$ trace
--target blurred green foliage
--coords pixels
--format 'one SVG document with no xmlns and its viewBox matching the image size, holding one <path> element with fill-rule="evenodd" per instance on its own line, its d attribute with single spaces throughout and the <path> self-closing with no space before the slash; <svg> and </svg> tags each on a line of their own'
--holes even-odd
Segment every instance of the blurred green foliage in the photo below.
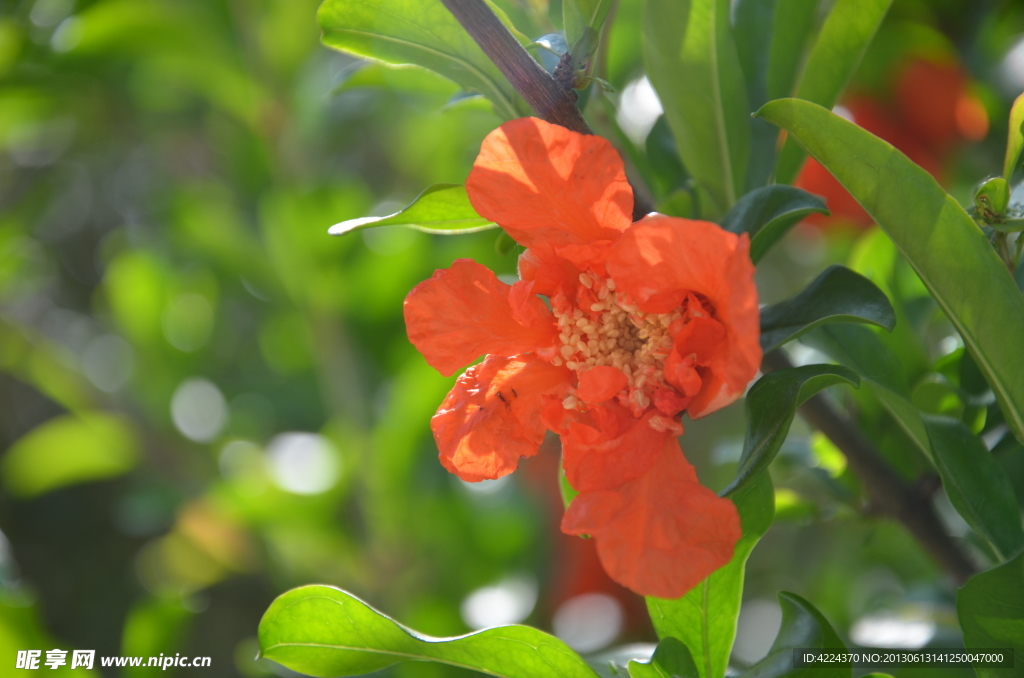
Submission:
<svg viewBox="0 0 1024 678">
<path fill-rule="evenodd" d="M 601 591 L 619 600 L 626 617 L 616 642 L 655 640 L 641 600 L 593 572 L 592 547 L 557 532 L 561 508 L 554 451 L 547 448 L 510 482 L 470 489 L 439 467 L 428 421 L 453 381 L 430 369 L 405 338 L 401 301 L 413 285 L 462 256 L 513 277 L 519 247 L 495 249 L 495 231 L 445 237 L 389 226 L 330 239 L 331 224 L 397 212 L 429 185 L 464 181 L 483 136 L 523 105 L 514 94 L 499 113 L 455 84 L 417 67 L 391 69 L 328 50 L 319 43 L 316 0 L 7 0 L 0 7 L 0 528 L 0 660 L 11 663 L 17 649 L 85 648 L 103 655 L 211 655 L 213 668 L 178 675 L 265 677 L 277 668 L 255 658 L 257 621 L 277 594 L 313 581 L 343 587 L 420 632 L 450 636 L 472 630 L 462 607 L 472 593 L 518 576 L 540 590 L 521 618 L 547 631 L 569 595 Z M 797 424 L 772 467 L 777 519 L 749 558 L 735 665 L 752 665 L 767 653 L 783 616 L 775 596 L 783 588 L 811 599 L 843 639 L 873 619 L 926 624 L 939 647 L 960 643 L 952 585 L 898 523 L 877 520 L 864 508 L 859 483 L 828 441 Z M 796 228 L 758 266 L 761 301 L 772 304 L 795 294 L 830 263 L 845 262 L 888 294 L 898 320 L 893 334 L 865 331 L 880 347 L 871 358 L 893 360 L 861 389 L 837 393 L 892 465 L 909 480 L 928 481 L 927 436 L 919 411 L 956 417 L 987 439 L 1020 500 L 1024 497 L 1024 448 L 1005 433 L 999 409 L 947 319 L 884 234 L 839 228 Z M 889 101 L 892 69 L 908 52 L 959 54 L 993 122 L 987 138 L 948 154 L 946 184 L 965 203 L 976 180 L 1000 170 L 1011 95 L 999 81 L 1003 60 L 1024 27 L 1024 11 L 1015 3 L 896 0 L 852 85 Z M 644 72 L 640 0 L 621 0 L 609 11 L 610 26 L 595 68 L 619 93 L 588 93 L 587 114 L 597 130 L 617 142 L 664 212 L 688 215 L 701 198 L 679 161 L 664 117 L 639 144 L 620 125 L 621 103 Z M 706 483 L 721 490 L 735 474 L 745 427 L 741 403 L 705 421 L 687 423 L 686 451 Z M 562 4 L 556 0 L 495 1 L 526 42 L 562 28 Z M 768 79 L 769 96 L 793 89 L 797 56 L 786 51 L 814 26 L 793 23 L 794 42 L 769 45 L 789 66 Z M 999 561 L 938 494 L 949 528 L 985 567 Z M 458 669 L 411 662 L 389 670 L 395 676 L 466 675 Z M 806 355 L 843 340 L 817 330 L 797 349 Z M 777 1 L 797 18 L 815 3 Z M 721 185 L 742 186 L 745 174 L 737 168 Z M 933 678 L 967 675 L 954 669 L 927 673 Z"/>
</svg>

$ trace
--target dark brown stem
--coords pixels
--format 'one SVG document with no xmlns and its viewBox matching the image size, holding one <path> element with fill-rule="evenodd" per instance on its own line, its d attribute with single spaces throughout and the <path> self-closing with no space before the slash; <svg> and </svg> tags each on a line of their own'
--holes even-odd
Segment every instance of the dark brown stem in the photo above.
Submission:
<svg viewBox="0 0 1024 678">
<path fill-rule="evenodd" d="M 959 586 L 975 573 L 976 569 L 958 545 L 945 531 L 933 507 L 927 488 L 911 485 L 893 471 L 872 444 L 846 414 L 840 411 L 822 394 L 816 394 L 799 407 L 799 412 L 807 423 L 827 436 L 845 456 L 850 467 L 862 482 L 873 510 L 898 520 Z M 776 350 L 764 357 L 762 368 L 765 372 L 794 367 L 781 351 Z"/>
<path fill-rule="evenodd" d="M 542 119 L 582 134 L 593 134 L 589 126 L 576 105 L 577 95 L 573 89 L 564 87 L 541 67 L 490 9 L 483 0 L 441 0 L 444 4 L 518 92 Z"/>
<path fill-rule="evenodd" d="M 543 120 L 583 134 L 594 134 L 577 106 L 577 95 L 574 89 L 566 86 L 547 73 L 516 39 L 483 0 L 441 0 L 445 6 L 497 67 L 514 88 Z M 634 189 L 634 221 L 654 210 L 641 193 Z"/>
</svg>

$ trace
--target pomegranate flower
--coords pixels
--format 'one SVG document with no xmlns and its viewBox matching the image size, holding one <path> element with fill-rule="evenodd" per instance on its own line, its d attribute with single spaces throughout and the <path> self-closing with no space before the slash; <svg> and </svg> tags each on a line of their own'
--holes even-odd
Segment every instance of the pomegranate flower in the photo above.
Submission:
<svg viewBox="0 0 1024 678">
<path fill-rule="evenodd" d="M 682 411 L 697 419 L 739 398 L 760 365 L 758 305 L 746 235 L 736 236 L 714 224 L 653 214 L 631 224 L 633 196 L 620 158 L 605 139 L 575 133 L 530 117 L 508 122 L 487 136 L 466 185 L 470 200 L 480 214 L 502 226 L 526 251 L 519 257 L 519 282 L 507 286 L 485 267 L 464 258 L 412 289 L 404 304 L 409 339 L 433 366 L 447 376 L 484 355 L 484 360 L 464 371 L 430 423 L 445 467 L 468 482 L 497 478 L 515 470 L 520 458 L 536 454 L 547 429 L 561 435 L 565 473 L 577 495 L 563 517 L 562 531 L 594 537 L 603 566 L 614 580 L 643 595 L 678 598 L 731 558 L 741 530 L 734 505 L 701 485 L 679 446 Z"/>
</svg>

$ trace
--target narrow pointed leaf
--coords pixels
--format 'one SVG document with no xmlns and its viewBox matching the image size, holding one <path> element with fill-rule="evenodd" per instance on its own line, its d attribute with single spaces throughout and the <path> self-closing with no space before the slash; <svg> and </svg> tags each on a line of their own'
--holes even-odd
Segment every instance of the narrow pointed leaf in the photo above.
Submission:
<svg viewBox="0 0 1024 678">
<path fill-rule="evenodd" d="M 329 47 L 359 56 L 394 65 L 416 64 L 433 71 L 457 83 L 466 89 L 478 92 L 490 100 L 501 117 L 510 119 L 530 114 L 529 108 L 490 60 L 439 0 L 325 0 L 316 15 L 323 33 L 322 42 Z"/>
<path fill-rule="evenodd" d="M 896 323 L 895 312 L 887 296 L 868 279 L 843 266 L 833 265 L 827 269 L 806 288 L 794 297 L 763 309 L 761 313 L 761 349 L 766 353 L 819 325 L 829 323 L 852 322 L 873 324 L 891 331 Z"/>
<path fill-rule="evenodd" d="M 982 442 L 960 421 L 946 417 L 924 416 L 924 423 L 934 451 L 934 458 L 950 501 L 962 518 L 979 534 L 989 541 L 1001 558 L 1005 559 L 1017 553 L 1024 545 L 1024 530 L 1014 490 L 1003 469 Z"/>
<path fill-rule="evenodd" d="M 853 124 L 812 103 L 791 99 L 768 103 L 758 114 L 784 128 L 838 179 L 893 240 L 957 330 L 996 395 L 1007 422 L 1019 440 L 1024 441 L 1024 353 L 1024 296 L 980 229 L 962 207 L 940 187 L 936 180 L 889 144 Z"/>
<path fill-rule="evenodd" d="M 794 648 L 826 649 L 844 651 L 845 645 L 825 618 L 810 602 L 793 593 L 781 592 L 778 597 L 783 616 L 781 628 L 767 656 L 744 674 L 744 678 L 833 678 L 852 675 L 852 667 L 832 664 L 795 668 L 794 663 Z"/>
<path fill-rule="evenodd" d="M 798 77 L 815 27 L 815 19 L 819 0 L 776 0 L 771 48 L 767 71 L 767 94 L 769 100 L 793 95 Z"/>
<path fill-rule="evenodd" d="M 978 678 L 1010 678 L 1019 677 L 1024 666 L 1024 553 L 1001 565 L 973 577 L 957 592 L 957 610 L 966 648 L 970 650 L 1005 649 L 1014 648 L 1013 668 L 975 667 Z"/>
<path fill-rule="evenodd" d="M 754 111 L 768 101 L 767 76 L 771 50 L 775 16 L 779 0 L 739 0 L 733 4 L 733 18 L 734 34 L 739 58 L 745 81 L 749 107 Z M 766 185 L 775 167 L 775 155 L 778 130 L 764 120 L 754 118 L 751 122 L 751 151 L 745 184 L 748 191 Z"/>
<path fill-rule="evenodd" d="M 354 231 L 381 226 L 403 226 L 430 233 L 443 234 L 458 234 L 471 233 L 496 228 L 496 224 L 478 215 L 469 200 L 464 186 L 455 184 L 435 184 L 426 189 L 408 206 L 397 213 L 380 217 L 365 217 L 348 220 L 332 226 L 329 230 L 330 235 L 343 235 Z"/>
<path fill-rule="evenodd" d="M 893 0 L 837 0 L 815 40 L 797 85 L 795 97 L 831 109 L 839 100 L 847 84 L 855 72 L 887 12 Z M 791 183 L 799 173 L 806 156 L 804 150 L 788 137 L 779 155 L 776 177 L 778 183 Z"/>
<path fill-rule="evenodd" d="M 698 678 L 698 672 L 696 666 L 689 650 L 681 641 L 673 637 L 665 637 L 658 645 L 651 659 L 647 663 L 635 660 L 629 662 L 628 669 L 630 678 Z"/>
<path fill-rule="evenodd" d="M 643 46 L 648 75 L 663 104 L 669 125 L 678 143 L 682 161 L 694 178 L 702 184 L 716 203 L 719 215 L 729 209 L 743 192 L 749 156 L 751 134 L 748 102 L 742 72 L 730 29 L 729 0 L 646 0 L 643 17 Z"/>
<path fill-rule="evenodd" d="M 898 425 L 926 458 L 931 459 L 933 455 L 920 411 L 909 400 L 910 391 L 898 357 L 874 332 L 863 326 L 847 324 L 820 327 L 802 336 L 801 342 L 824 353 L 843 365 L 855 371 L 864 381 L 865 388 L 876 397 Z"/>
<path fill-rule="evenodd" d="M 1008 137 L 1003 170 L 1003 177 L 1007 182 L 1011 182 L 1012 176 L 1020 158 L 1021 153 L 1024 148 L 1024 93 L 1015 100 L 1010 112 L 1009 121 Z"/>
<path fill-rule="evenodd" d="M 604 21 L 607 16 L 612 4 L 612 0 L 563 0 L 563 23 L 566 41 L 570 45 L 575 45 L 584 35 L 587 29 L 594 31 L 595 35 L 599 35 Z M 596 48 L 596 44 L 592 47 Z"/>
<path fill-rule="evenodd" d="M 762 472 L 731 497 L 740 514 L 743 535 L 737 544 L 731 561 L 710 575 L 707 579 L 681 598 L 673 600 L 647 597 L 647 606 L 658 637 L 664 639 L 671 637 L 681 640 L 688 648 L 701 678 L 724 678 L 733 644 L 742 595 L 746 562 L 753 548 L 771 525 L 774 518 L 774 491 L 768 472 Z"/>
<path fill-rule="evenodd" d="M 434 638 L 420 634 L 399 624 L 348 593 L 334 587 L 315 585 L 293 589 L 275 599 L 259 623 L 258 636 L 262 656 L 300 673 L 323 678 L 371 673 L 405 661 L 433 661 L 505 678 L 595 678 L 595 674 L 579 656 L 560 640 L 533 628 L 522 626 L 504 626 L 452 638 Z"/>
<path fill-rule="evenodd" d="M 755 265 L 798 221 L 813 213 L 830 214 L 824 199 L 793 186 L 776 184 L 751 191 L 738 201 L 722 220 L 722 227 L 734 233 L 747 233 L 751 239 L 750 256 Z"/>
<path fill-rule="evenodd" d="M 843 383 L 858 387 L 861 381 L 855 372 L 845 367 L 829 365 L 808 365 L 774 372 L 765 375 L 755 383 L 746 396 L 747 430 L 736 478 L 721 494 L 728 495 L 734 493 L 767 467 L 774 458 L 784 442 L 799 406 L 810 397 L 827 387 Z"/>
</svg>

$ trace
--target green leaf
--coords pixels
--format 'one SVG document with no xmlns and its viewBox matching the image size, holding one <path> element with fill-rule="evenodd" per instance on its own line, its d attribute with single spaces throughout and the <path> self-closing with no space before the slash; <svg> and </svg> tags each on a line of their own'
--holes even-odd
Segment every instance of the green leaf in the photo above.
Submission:
<svg viewBox="0 0 1024 678">
<path fill-rule="evenodd" d="M 733 16 L 734 35 L 739 59 L 744 76 L 748 100 L 751 110 L 756 110 L 769 100 L 767 88 L 767 74 L 772 42 L 773 22 L 778 0 L 739 0 L 734 3 Z M 746 180 L 747 191 L 767 184 L 775 164 L 775 153 L 778 130 L 764 120 L 756 119 L 751 122 L 751 151 Z"/>
<path fill-rule="evenodd" d="M 403 226 L 428 233 L 443 234 L 458 234 L 471 233 L 496 228 L 496 224 L 478 215 L 469 200 L 465 187 L 457 184 L 435 184 L 427 188 L 408 206 L 397 213 L 380 217 L 365 217 L 347 220 L 331 227 L 328 233 L 332 235 L 341 235 L 363 229 L 384 226 Z"/>
<path fill-rule="evenodd" d="M 787 436 L 798 407 L 809 398 L 827 387 L 843 383 L 858 387 L 861 381 L 856 373 L 846 367 L 827 365 L 808 365 L 778 371 L 763 375 L 751 388 L 746 397 L 747 431 L 736 477 L 721 494 L 726 495 L 734 493 L 767 468 L 781 447 Z"/>
<path fill-rule="evenodd" d="M 576 45 L 586 34 L 588 28 L 595 32 L 595 36 L 600 34 L 601 29 L 611 7 L 613 0 L 563 0 L 563 23 L 566 42 L 570 45 Z M 596 43 L 591 50 L 596 49 Z"/>
<path fill-rule="evenodd" d="M 737 234 L 747 232 L 751 240 L 750 255 L 755 265 L 789 229 L 805 217 L 813 213 L 830 214 L 824 199 L 795 187 L 778 184 L 755 189 L 741 198 L 722 220 L 722 227 Z"/>
<path fill-rule="evenodd" d="M 833 265 L 827 269 L 806 288 L 794 297 L 761 310 L 761 346 L 765 353 L 770 351 L 817 326 L 828 323 L 853 322 L 873 324 L 891 331 L 896 323 L 895 312 L 887 296 L 868 279 L 841 265 Z"/>
<path fill-rule="evenodd" d="M 796 88 L 796 97 L 830 109 L 837 103 L 848 82 L 856 70 L 893 0 L 837 0 L 816 39 Z M 805 152 L 788 137 L 780 153 L 776 175 L 777 183 L 791 183 L 799 173 L 805 158 Z"/>
<path fill-rule="evenodd" d="M 964 520 L 979 534 L 988 539 L 1002 560 L 1012 556 L 1024 546 L 1024 529 L 1014 490 L 1005 472 L 984 444 L 961 422 L 951 418 L 925 415 L 924 422 L 934 453 L 934 459 L 951 503 Z"/>
<path fill-rule="evenodd" d="M 677 141 L 684 165 L 705 188 L 717 204 L 718 214 L 727 211 L 743 192 L 749 156 L 751 131 L 747 96 L 738 57 L 730 29 L 729 0 L 646 0 L 643 16 L 644 55 L 650 79 L 663 103 L 669 125 Z"/>
<path fill-rule="evenodd" d="M 796 80 L 804 61 L 805 52 L 815 27 L 818 0 L 776 0 L 773 32 L 767 74 L 767 95 L 769 100 L 784 97 L 791 96 L 794 92 Z"/>
<path fill-rule="evenodd" d="M 698 678 L 699 674 L 690 652 L 686 645 L 674 637 L 667 637 L 659 642 L 649 662 L 642 662 L 635 660 L 629 661 L 628 670 L 630 678 Z"/>
<path fill-rule="evenodd" d="M 955 199 L 945 193 L 933 177 L 887 143 L 815 104 L 791 98 L 768 103 L 758 114 L 784 128 L 844 185 L 895 243 L 957 330 L 992 388 L 1008 424 L 1019 440 L 1024 440 L 1024 353 L 1019 347 L 1024 343 L 1024 296 L 982 232 Z"/>
<path fill-rule="evenodd" d="M 260 621 L 258 635 L 262 656 L 295 671 L 317 677 L 349 676 L 370 673 L 404 661 L 433 661 L 507 678 L 594 678 L 595 674 L 579 656 L 560 640 L 533 628 L 522 626 L 504 626 L 452 638 L 435 638 L 420 634 L 399 624 L 348 593 L 329 586 L 313 585 L 293 589 L 276 598 Z"/>
<path fill-rule="evenodd" d="M 778 596 L 782 612 L 782 626 L 767 656 L 744 674 L 744 678 L 833 678 L 852 675 L 852 667 L 848 666 L 844 668 L 839 665 L 822 665 L 794 668 L 794 648 L 805 648 L 846 650 L 845 645 L 825 618 L 813 605 L 798 595 L 782 591 Z"/>
<path fill-rule="evenodd" d="M 1024 93 L 1015 100 L 1010 112 L 1009 121 L 1008 137 L 1003 170 L 1003 177 L 1005 181 L 1010 182 L 1019 160 L 1024 144 Z"/>
<path fill-rule="evenodd" d="M 363 57 L 394 65 L 415 64 L 438 73 L 467 89 L 479 92 L 493 102 L 496 112 L 506 120 L 530 114 L 530 109 L 470 36 L 439 0 L 325 0 L 318 11 L 317 20 L 323 32 L 322 42 L 329 47 Z"/>
<path fill-rule="evenodd" d="M 127 422 L 116 416 L 99 412 L 88 412 L 77 415 L 64 415 L 48 420 L 19 439 L 10 447 L 2 463 L 4 485 L 14 496 L 31 497 L 68 485 L 116 477 L 132 469 L 138 461 L 138 443 Z"/>
<path fill-rule="evenodd" d="M 957 593 L 957 610 L 966 648 L 973 650 L 1002 648 L 1014 648 L 1014 668 L 974 667 L 979 678 L 1010 678 L 1019 677 L 1024 666 L 1024 553 L 1006 563 L 971 578 Z"/>
<path fill-rule="evenodd" d="M 707 579 L 680 599 L 668 600 L 651 597 L 646 598 L 649 613 L 659 638 L 675 637 L 686 645 L 695 661 L 700 678 L 724 678 L 736 632 L 736 626 L 742 595 L 746 562 L 753 548 L 771 525 L 774 517 L 774 492 L 768 472 L 759 474 L 731 497 L 739 512 L 743 534 L 737 544 L 731 561 L 711 574 Z"/>
<path fill-rule="evenodd" d="M 933 455 L 920 411 L 908 399 L 910 394 L 899 358 L 877 335 L 868 328 L 858 325 L 847 324 L 820 327 L 802 336 L 800 341 L 826 354 L 841 364 L 853 370 L 863 378 L 868 392 L 875 396 L 927 459 L 931 459 Z"/>
</svg>

